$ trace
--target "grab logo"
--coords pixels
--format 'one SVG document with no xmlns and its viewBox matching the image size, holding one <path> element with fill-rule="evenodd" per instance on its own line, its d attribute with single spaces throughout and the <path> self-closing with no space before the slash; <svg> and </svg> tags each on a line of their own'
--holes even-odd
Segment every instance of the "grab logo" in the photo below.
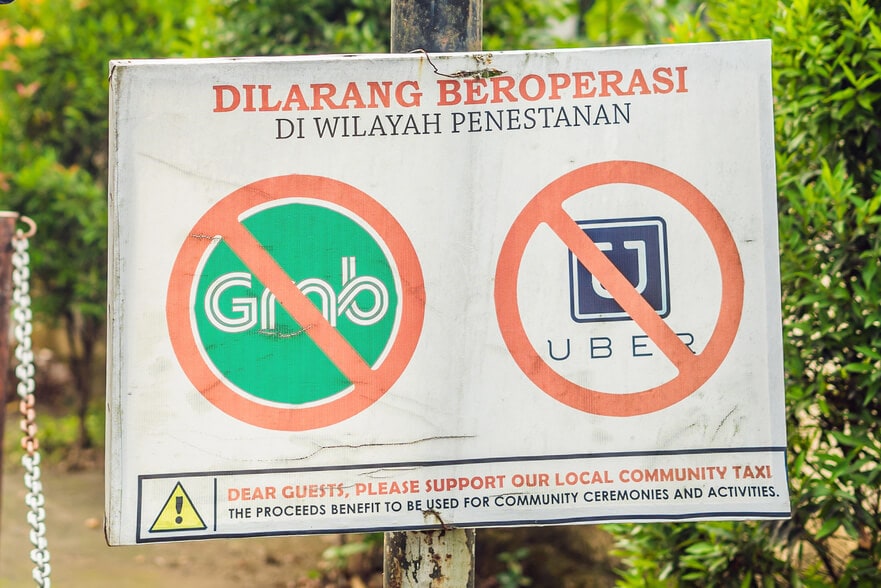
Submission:
<svg viewBox="0 0 881 588">
<path fill-rule="evenodd" d="M 305 295 L 312 295 L 324 318 L 335 328 L 338 317 L 343 315 L 354 324 L 362 326 L 374 325 L 386 316 L 390 307 L 390 294 L 385 284 L 374 276 L 356 276 L 356 257 L 342 257 L 341 293 L 337 294 L 328 282 L 319 278 L 308 278 L 298 282 L 297 287 Z M 259 333 L 270 334 L 277 331 L 278 298 L 267 288 L 258 296 L 241 296 L 253 290 L 254 280 L 252 274 L 245 272 L 229 272 L 218 277 L 209 287 L 204 300 L 204 311 L 209 322 L 220 331 L 227 333 L 242 333 L 259 327 Z M 367 293 L 367 308 L 360 308 L 358 296 Z"/>
<path fill-rule="evenodd" d="M 179 363 L 196 389 L 211 403 L 237 419 L 266 429 L 305 430 L 332 425 L 363 411 L 387 392 L 407 366 L 421 334 L 425 300 L 421 267 L 411 243 L 402 228 L 379 202 L 348 184 L 318 176 L 291 175 L 265 179 L 243 187 L 219 201 L 198 220 L 180 250 L 169 283 L 166 313 L 170 338 Z"/>
</svg>

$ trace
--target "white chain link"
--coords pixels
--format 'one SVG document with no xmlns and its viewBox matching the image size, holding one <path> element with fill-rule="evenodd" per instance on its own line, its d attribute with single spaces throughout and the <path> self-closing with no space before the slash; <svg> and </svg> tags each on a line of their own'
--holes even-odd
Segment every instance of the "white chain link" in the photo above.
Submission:
<svg viewBox="0 0 881 588">
<path fill-rule="evenodd" d="M 49 556 L 47 546 L 43 489 L 41 480 L 40 457 L 36 436 L 35 409 L 34 355 L 31 344 L 32 324 L 32 312 L 30 306 L 29 282 L 30 276 L 28 246 L 28 240 L 20 230 L 13 240 L 14 251 L 12 256 L 13 272 L 14 333 L 18 343 L 15 352 L 18 363 L 15 372 L 18 379 L 17 392 L 20 398 L 20 408 L 23 416 L 21 427 L 24 434 L 22 445 L 25 450 L 22 462 L 25 469 L 24 482 L 28 492 L 25 497 L 25 503 L 28 508 L 27 521 L 31 528 L 29 535 L 33 548 L 29 554 L 35 566 L 31 574 L 38 587 L 51 588 Z"/>
</svg>

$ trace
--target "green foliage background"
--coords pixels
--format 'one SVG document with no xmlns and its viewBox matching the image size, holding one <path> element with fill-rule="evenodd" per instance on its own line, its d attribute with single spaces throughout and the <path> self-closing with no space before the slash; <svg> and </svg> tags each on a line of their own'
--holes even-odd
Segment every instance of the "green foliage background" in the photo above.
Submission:
<svg viewBox="0 0 881 588">
<path fill-rule="evenodd" d="M 674 26 L 673 37 L 676 41 L 772 38 L 775 109 L 789 457 L 793 519 L 779 523 L 719 523 L 617 526 L 619 553 L 625 562 L 621 585 L 694 586 L 881 586 L 881 454 L 881 396 L 881 186 L 881 16 L 878 4 L 861 0 L 797 0 L 788 2 L 732 0 L 711 3 L 700 15 Z"/>
<path fill-rule="evenodd" d="M 74 409 L 80 423 L 77 445 L 89 447 L 94 441 L 85 420 L 97 384 L 96 351 L 102 341 L 106 310 L 106 263 L 107 241 L 106 185 L 108 152 L 108 59 L 113 58 L 156 57 L 169 55 L 198 56 L 206 54 L 214 23 L 208 2 L 201 0 L 180 3 L 167 0 L 64 0 L 56 2 L 30 0 L 0 7 L 0 209 L 16 211 L 33 219 L 39 227 L 31 253 L 34 309 L 39 321 L 66 334 L 66 355 L 75 385 Z"/>
<path fill-rule="evenodd" d="M 881 450 L 879 408 L 881 369 L 881 212 L 881 9 L 877 0 L 713 0 L 709 2 L 634 0 L 485 0 L 484 43 L 486 50 L 765 38 L 772 38 L 787 393 L 793 519 L 779 523 L 739 522 L 613 526 L 622 563 L 620 584 L 636 586 L 718 585 L 881 586 Z M 85 416 L 95 379 L 93 367 L 104 323 L 106 280 L 107 65 L 110 58 L 387 51 L 389 43 L 389 0 L 189 0 L 21 0 L 0 8 L 0 206 L 32 217 L 40 226 L 32 253 L 38 320 L 64 329 L 78 392 L 79 444 L 89 444 L 91 437 Z"/>
</svg>

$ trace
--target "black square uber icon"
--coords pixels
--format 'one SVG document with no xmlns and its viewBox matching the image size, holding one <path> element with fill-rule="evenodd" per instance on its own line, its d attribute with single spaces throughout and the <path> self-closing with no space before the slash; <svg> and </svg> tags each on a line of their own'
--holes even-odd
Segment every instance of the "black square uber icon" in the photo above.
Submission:
<svg viewBox="0 0 881 588">
<path fill-rule="evenodd" d="M 670 313 L 669 278 L 665 221 L 659 217 L 578 221 L 578 225 L 662 318 Z M 626 320 L 631 318 L 602 285 L 600 280 L 569 251 L 570 298 L 572 319 L 577 322 L 596 322 Z"/>
</svg>

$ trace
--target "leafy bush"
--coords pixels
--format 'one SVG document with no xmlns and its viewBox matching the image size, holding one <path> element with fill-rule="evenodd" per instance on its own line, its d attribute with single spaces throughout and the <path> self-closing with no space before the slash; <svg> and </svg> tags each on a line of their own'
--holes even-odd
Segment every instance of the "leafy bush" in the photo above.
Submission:
<svg viewBox="0 0 881 588">
<path fill-rule="evenodd" d="M 249 0 L 226 0 L 219 11 L 224 26 L 218 40 L 216 52 L 231 55 L 282 55 L 361 52 L 388 52 L 390 33 L 390 0 L 313 0 L 306 2 L 299 0 L 268 0 L 260 2 Z"/>
<path fill-rule="evenodd" d="M 578 23 L 575 42 L 581 44 L 609 46 L 614 45 L 658 43 L 669 37 L 669 30 L 671 22 L 689 18 L 694 14 L 699 17 L 700 13 L 697 9 L 697 3 L 689 0 L 667 0 L 663 2 L 656 2 L 652 0 L 620 0 L 615 2 L 590 0 L 579 0 L 578 5 Z"/>
<path fill-rule="evenodd" d="M 881 15 L 865 0 L 791 0 L 787 2 L 732 0 L 712 4 L 702 19 L 687 19 L 672 30 L 675 41 L 771 37 L 773 52 L 780 235 L 789 457 L 793 518 L 784 522 L 705 523 L 611 528 L 618 534 L 618 551 L 628 569 L 622 570 L 621 585 L 646 585 L 644 577 L 658 578 L 655 585 L 881 586 L 881 420 L 881 352 L 881 118 L 877 107 L 881 100 Z"/>
<path fill-rule="evenodd" d="M 306 3 L 299 0 L 270 0 L 258 3 L 248 0 L 226 0 L 220 12 L 223 23 L 223 32 L 219 38 L 217 51 L 222 54 L 249 55 L 281 55 L 361 52 L 366 53 L 389 52 L 391 29 L 390 24 L 391 0 L 312 0 Z M 483 45 L 486 50 L 520 49 L 556 44 L 550 29 L 559 21 L 574 14 L 572 5 L 563 0 L 484 0 Z"/>
<path fill-rule="evenodd" d="M 92 387 L 95 350 L 102 333 L 106 310 L 106 178 L 108 158 L 108 61 L 114 58 L 159 57 L 171 54 L 199 55 L 213 24 L 207 0 L 179 3 L 168 0 L 62 0 L 51 2 L 32 0 L 5 6 L 0 14 L 0 209 L 14 210 L 35 220 L 39 229 L 31 244 L 35 320 L 63 328 L 67 335 L 68 356 L 79 397 L 80 445 L 90 445 L 92 438 L 84 421 Z"/>
</svg>

